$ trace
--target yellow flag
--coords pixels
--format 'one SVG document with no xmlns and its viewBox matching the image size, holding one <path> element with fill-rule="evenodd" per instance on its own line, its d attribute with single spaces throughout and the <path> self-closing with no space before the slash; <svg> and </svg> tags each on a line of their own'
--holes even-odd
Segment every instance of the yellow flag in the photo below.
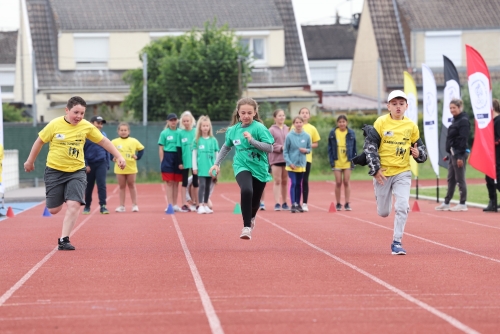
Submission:
<svg viewBox="0 0 500 334">
<path fill-rule="evenodd" d="M 405 114 L 408 118 L 415 122 L 418 126 L 418 99 L 416 86 L 414 80 L 411 75 L 411 74 L 404 70 L 404 91 L 407 96 L 408 108 Z M 412 158 L 410 158 L 410 167 L 412 172 L 415 177 L 418 177 L 418 165 L 416 161 Z"/>
</svg>

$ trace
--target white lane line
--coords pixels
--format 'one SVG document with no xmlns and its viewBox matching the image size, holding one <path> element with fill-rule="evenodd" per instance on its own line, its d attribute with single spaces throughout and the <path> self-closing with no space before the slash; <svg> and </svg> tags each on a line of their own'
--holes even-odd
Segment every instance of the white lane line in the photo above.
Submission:
<svg viewBox="0 0 500 334">
<path fill-rule="evenodd" d="M 420 240 L 440 246 L 446 248 L 453 250 L 484 259 L 495 262 L 500 263 L 499 259 L 489 257 L 475 253 L 462 249 L 451 246 L 438 242 L 422 237 L 406 232 L 405 231 L 404 235 L 410 236 Z M 394 229 L 376 223 L 374 222 L 347 215 L 342 214 L 337 212 L 336 214 L 346 218 L 353 219 L 382 228 L 392 231 Z M 318 206 L 309 204 L 309 206 L 325 211 L 328 211 Z"/>
<path fill-rule="evenodd" d="M 431 313 L 447 322 L 454 327 L 468 334 L 475 334 L 479 333 L 446 313 L 442 312 L 397 288 L 360 268 L 321 248 L 304 239 L 290 231 L 282 227 L 263 217 L 259 218 L 263 220 L 309 246 L 314 249 L 349 267 L 366 277 L 381 285 L 387 289 L 395 293 L 401 297 Z M 221 196 L 225 199 L 231 202 L 234 202 L 222 194 Z"/>
<path fill-rule="evenodd" d="M 204 286 L 203 281 L 195 263 L 192 257 L 177 220 L 173 213 L 171 216 L 187 261 L 191 271 L 197 290 L 200 296 L 201 301 L 212 332 L 212 333 L 217 334 L 222 334 L 224 333 L 219 319 L 212 304 L 210 297 Z M 163 183 L 161 189 L 164 190 Z"/>
<path fill-rule="evenodd" d="M 17 282 L 7 291 L 0 297 L 0 307 L 2 307 L 7 300 L 19 289 L 23 286 L 26 281 L 31 278 L 36 271 L 46 262 L 58 251 L 57 245 L 52 251 L 48 253 L 45 257 L 34 266 Z M 99 210 L 99 206 L 97 208 L 93 210 L 92 214 L 85 219 L 70 233 L 70 238 Z M 113 194 L 117 192 L 118 186 L 113 192 Z M 109 199 L 113 196 L 111 196 L 106 199 Z"/>
</svg>

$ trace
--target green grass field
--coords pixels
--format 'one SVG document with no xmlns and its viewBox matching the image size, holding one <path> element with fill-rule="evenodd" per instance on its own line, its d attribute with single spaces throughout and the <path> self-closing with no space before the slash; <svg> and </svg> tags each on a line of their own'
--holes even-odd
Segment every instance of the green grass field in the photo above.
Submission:
<svg viewBox="0 0 500 334">
<path fill-rule="evenodd" d="M 485 184 L 480 184 L 476 185 L 467 185 L 467 201 L 470 202 L 487 205 L 489 201 L 487 190 Z M 428 196 L 436 198 L 436 187 L 428 187 L 424 188 L 419 188 L 419 195 Z M 439 200 L 440 202 L 444 201 L 444 197 L 446 196 L 447 188 L 446 186 L 439 186 Z M 457 187 L 454 194 L 453 200 L 459 200 L 459 192 Z M 411 194 L 416 195 L 416 189 L 412 189 Z"/>
</svg>

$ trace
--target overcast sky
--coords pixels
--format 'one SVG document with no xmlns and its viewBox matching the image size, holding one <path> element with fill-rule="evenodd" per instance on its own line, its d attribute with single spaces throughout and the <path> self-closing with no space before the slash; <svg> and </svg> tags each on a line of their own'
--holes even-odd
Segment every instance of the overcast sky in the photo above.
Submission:
<svg viewBox="0 0 500 334">
<path fill-rule="evenodd" d="M 298 20 L 301 24 L 310 24 L 331 23 L 334 19 L 337 8 L 341 17 L 349 18 L 351 13 L 360 13 L 362 9 L 363 0 L 293 0 L 295 7 Z M 0 31 L 16 30 L 19 26 L 19 4 L 20 0 L 0 0 Z"/>
</svg>

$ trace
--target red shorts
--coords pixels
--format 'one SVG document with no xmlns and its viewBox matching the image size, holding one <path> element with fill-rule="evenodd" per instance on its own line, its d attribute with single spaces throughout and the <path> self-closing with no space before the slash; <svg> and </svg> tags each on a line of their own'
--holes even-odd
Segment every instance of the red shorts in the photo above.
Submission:
<svg viewBox="0 0 500 334">
<path fill-rule="evenodd" d="M 171 181 L 176 182 L 182 182 L 182 174 L 172 173 L 170 173 L 162 172 L 162 180 L 167 182 Z"/>
</svg>

